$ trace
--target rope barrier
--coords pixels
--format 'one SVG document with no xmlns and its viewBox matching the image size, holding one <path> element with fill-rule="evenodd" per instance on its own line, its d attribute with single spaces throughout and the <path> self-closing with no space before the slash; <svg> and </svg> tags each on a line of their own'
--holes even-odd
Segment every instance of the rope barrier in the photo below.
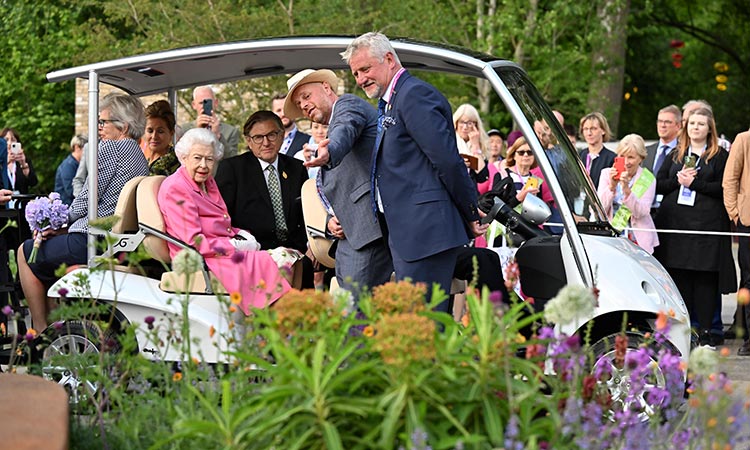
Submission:
<svg viewBox="0 0 750 450">
<path fill-rule="evenodd" d="M 693 230 L 664 229 L 640 228 L 627 227 L 623 231 L 627 230 L 632 231 L 641 231 L 674 234 L 698 234 L 705 235 L 728 236 L 739 236 L 750 237 L 750 233 L 730 232 L 711 231 Z M 551 223 L 547 222 L 543 226 L 559 227 L 563 227 L 563 223 Z"/>
</svg>

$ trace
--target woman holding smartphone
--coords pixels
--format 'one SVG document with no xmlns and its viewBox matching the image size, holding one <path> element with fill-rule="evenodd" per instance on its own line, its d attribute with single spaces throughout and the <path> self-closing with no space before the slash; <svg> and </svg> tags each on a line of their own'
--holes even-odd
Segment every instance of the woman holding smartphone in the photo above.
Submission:
<svg viewBox="0 0 750 450">
<path fill-rule="evenodd" d="M 3 180 L 7 183 L 5 187 L 10 190 L 22 194 L 28 194 L 31 187 L 36 186 L 38 179 L 30 160 L 24 152 L 19 135 L 15 129 L 6 127 L 0 133 L 6 141 L 8 149 L 7 170 L 7 180 L 5 176 Z"/>
<path fill-rule="evenodd" d="M 513 181 L 517 192 L 516 197 L 519 202 L 523 202 L 527 195 L 531 194 L 541 196 L 542 199 L 550 205 L 553 201 L 553 197 L 546 185 L 541 170 L 537 165 L 535 158 L 531 149 L 524 137 L 519 137 L 508 150 L 505 161 L 508 167 L 505 169 L 506 173 Z"/>
<path fill-rule="evenodd" d="M 655 231 L 644 231 L 643 229 L 654 229 L 654 224 L 650 214 L 651 206 L 654 200 L 656 189 L 656 178 L 649 170 L 640 166 L 647 154 L 643 138 L 635 133 L 626 136 L 619 142 L 613 167 L 602 169 L 598 186 L 598 194 L 604 208 L 613 226 L 618 230 L 622 230 L 633 227 L 638 230 L 625 230 L 623 234 L 649 253 L 653 253 L 655 247 L 659 245 L 659 240 Z"/>
<path fill-rule="evenodd" d="M 700 108 L 691 113 L 679 136 L 678 145 L 664 162 L 657 175 L 657 194 L 664 195 L 656 221 L 657 229 L 674 229 L 692 231 L 688 234 L 659 233 L 660 244 L 653 254 L 666 268 L 674 280 L 691 314 L 699 324 L 700 345 L 714 345 L 715 341 L 710 332 L 713 315 L 721 306 L 717 292 L 728 293 L 736 291 L 737 283 L 730 236 L 707 235 L 706 231 L 730 232 L 730 221 L 723 203 L 722 178 L 728 154 L 718 146 L 718 139 L 714 117 L 711 111 L 705 108 Z"/>
</svg>

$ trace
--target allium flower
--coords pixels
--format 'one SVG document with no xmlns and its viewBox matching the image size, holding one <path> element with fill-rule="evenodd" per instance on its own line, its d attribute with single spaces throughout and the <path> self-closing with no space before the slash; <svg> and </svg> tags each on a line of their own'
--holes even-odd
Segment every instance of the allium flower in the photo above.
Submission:
<svg viewBox="0 0 750 450">
<path fill-rule="evenodd" d="M 155 318 L 152 316 L 146 316 L 144 319 L 144 323 L 147 325 L 149 330 L 152 330 L 154 327 Z"/>
<path fill-rule="evenodd" d="M 33 328 L 29 328 L 25 336 L 25 340 L 30 343 L 36 338 L 38 333 Z"/>
<path fill-rule="evenodd" d="M 587 317 L 593 315 L 595 306 L 595 299 L 591 290 L 583 286 L 577 285 L 567 285 L 552 299 L 545 306 L 544 315 L 546 320 L 553 323 L 562 324 L 566 324 L 574 322 L 578 318 Z"/>
<path fill-rule="evenodd" d="M 710 348 L 706 346 L 700 346 L 692 350 L 689 360 L 689 368 L 694 374 L 699 375 L 707 376 L 716 371 L 719 361 L 718 354 Z"/>
<path fill-rule="evenodd" d="M 13 309 L 11 306 L 7 305 L 2 308 L 2 313 L 6 316 L 11 316 L 13 313 Z"/>
<path fill-rule="evenodd" d="M 201 270 L 201 266 L 202 260 L 200 254 L 191 249 L 181 249 L 172 260 L 173 269 L 177 274 L 184 275 L 189 275 Z"/>
<path fill-rule="evenodd" d="M 61 298 L 65 298 L 69 292 L 68 289 L 67 289 L 63 287 L 58 290 L 58 294 Z"/>
</svg>

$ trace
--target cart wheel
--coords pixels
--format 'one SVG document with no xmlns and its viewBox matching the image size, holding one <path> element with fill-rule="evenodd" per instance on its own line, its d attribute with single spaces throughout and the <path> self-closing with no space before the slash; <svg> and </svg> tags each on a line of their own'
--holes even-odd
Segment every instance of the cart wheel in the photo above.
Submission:
<svg viewBox="0 0 750 450">
<path fill-rule="evenodd" d="M 619 411 L 636 410 L 641 421 L 648 421 L 654 416 L 655 410 L 647 400 L 649 392 L 657 388 L 662 389 L 666 388 L 666 379 L 656 357 L 659 349 L 658 344 L 652 341 L 647 342 L 643 334 L 636 332 L 627 332 L 628 343 L 625 357 L 646 344 L 652 351 L 648 365 L 648 374 L 644 377 L 640 377 L 639 381 L 645 383 L 642 391 L 636 396 L 628 396 L 632 387 L 631 370 L 626 364 L 619 368 L 615 362 L 615 338 L 619 333 L 609 335 L 596 342 L 591 348 L 594 359 L 594 363 L 590 370 L 592 374 L 603 371 L 610 374 L 608 378 L 598 381 L 599 385 L 605 387 L 609 393 L 612 400 L 610 412 L 610 419 L 614 419 L 614 412 Z"/>
<path fill-rule="evenodd" d="M 41 337 L 44 342 L 49 342 L 41 351 L 40 360 L 43 377 L 59 384 L 65 388 L 70 398 L 70 404 L 72 408 L 80 406 L 88 399 L 95 395 L 98 390 L 98 382 L 86 379 L 86 372 L 90 372 L 92 367 L 100 363 L 99 354 L 103 351 L 102 342 L 106 343 L 106 351 L 113 354 L 120 351 L 119 343 L 110 332 L 102 332 L 99 326 L 92 322 L 86 321 L 68 321 L 47 328 Z"/>
</svg>

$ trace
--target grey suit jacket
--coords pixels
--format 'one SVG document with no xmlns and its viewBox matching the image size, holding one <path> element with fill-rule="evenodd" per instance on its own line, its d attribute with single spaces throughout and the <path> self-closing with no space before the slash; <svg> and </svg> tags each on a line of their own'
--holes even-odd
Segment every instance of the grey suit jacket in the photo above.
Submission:
<svg viewBox="0 0 750 450">
<path fill-rule="evenodd" d="M 322 167 L 323 192 L 332 206 L 336 216 L 341 224 L 349 244 L 356 250 L 382 237 L 380 226 L 373 216 L 370 200 L 370 163 L 377 133 L 377 112 L 371 105 L 361 98 L 351 94 L 344 94 L 335 103 L 333 115 L 328 128 L 329 150 L 338 154 L 347 153 L 335 168 Z"/>
</svg>

